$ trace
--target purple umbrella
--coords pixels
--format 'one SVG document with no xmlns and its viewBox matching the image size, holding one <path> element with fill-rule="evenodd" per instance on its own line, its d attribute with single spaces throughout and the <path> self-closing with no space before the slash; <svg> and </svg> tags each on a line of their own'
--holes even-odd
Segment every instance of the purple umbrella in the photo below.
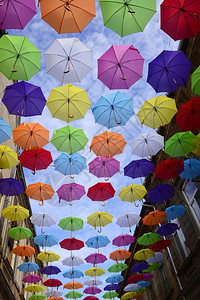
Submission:
<svg viewBox="0 0 200 300">
<path fill-rule="evenodd" d="M 178 225 L 174 223 L 168 223 L 161 225 L 159 229 L 155 232 L 161 235 L 162 236 L 167 236 L 174 233 L 178 228 Z"/>
<path fill-rule="evenodd" d="M 123 246 L 127 246 L 134 242 L 135 242 L 136 238 L 133 236 L 126 234 L 122 235 L 120 235 L 113 239 L 112 244 L 119 247 Z"/>
<path fill-rule="evenodd" d="M 26 25 L 33 17 L 36 13 L 36 9 L 35 0 L 2 0 L 0 4 L 0 29 L 23 29 Z"/>
<path fill-rule="evenodd" d="M 148 175 L 150 173 L 154 171 L 154 163 L 146 159 L 140 159 L 138 160 L 134 160 L 130 163 L 124 168 L 124 175 L 127 176 L 128 176 L 134 179 L 135 178 L 144 177 Z"/>
<path fill-rule="evenodd" d="M 31 84 L 24 81 L 22 81 L 15 84 L 6 87 L 4 95 L 2 99 L 2 101 L 7 108 L 9 113 L 15 115 L 21 115 L 24 117 L 34 116 L 37 115 L 41 115 L 44 107 L 46 103 L 46 100 L 44 96 L 40 87 Z"/>
<path fill-rule="evenodd" d="M 144 279 L 143 280 L 145 281 L 153 278 L 155 276 L 153 274 L 149 273 L 145 273 L 144 275 L 143 273 Z"/>
<path fill-rule="evenodd" d="M 97 253 L 93 253 L 95 254 L 91 254 L 85 258 L 86 262 L 88 263 L 92 263 L 94 265 L 102 263 L 104 263 L 107 259 L 105 255 Z"/>
<path fill-rule="evenodd" d="M 87 287 L 83 292 L 86 294 L 90 294 L 94 295 L 102 292 L 102 290 L 95 286 L 90 286 L 92 287 Z"/>
<path fill-rule="evenodd" d="M 81 197 L 85 194 L 85 190 L 84 186 L 74 183 L 71 183 L 67 184 L 63 184 L 57 191 L 58 196 L 60 201 L 61 199 L 66 201 L 72 203 L 72 201 L 76 200 L 80 200 Z"/>
<path fill-rule="evenodd" d="M 142 77 L 144 58 L 140 54 L 138 50 L 131 45 L 114 45 L 109 48 L 98 60 L 98 79 L 102 81 L 109 89 L 128 89 L 137 81 Z"/>
<path fill-rule="evenodd" d="M 18 196 L 24 191 L 24 187 L 22 182 L 12 178 L 2 178 L 4 179 L 0 179 L 0 193 L 7 196 Z"/>
<path fill-rule="evenodd" d="M 170 92 L 172 93 L 185 83 L 185 86 L 188 80 L 189 74 L 192 64 L 186 57 L 182 51 L 167 51 L 165 50 L 157 56 L 153 61 L 149 63 L 149 68 L 147 82 L 154 88 L 156 92 Z"/>
<path fill-rule="evenodd" d="M 149 201 L 157 204 L 158 203 L 167 202 L 174 194 L 174 187 L 171 186 L 167 184 L 163 184 L 165 185 L 161 185 L 157 186 L 148 193 L 149 199 Z"/>
<path fill-rule="evenodd" d="M 48 266 L 46 267 L 45 267 L 39 271 L 43 274 L 50 275 L 52 275 L 57 274 L 61 272 L 61 271 L 58 267 L 54 266 Z"/>
<path fill-rule="evenodd" d="M 113 158 L 103 157 L 98 157 L 93 160 L 93 161 L 89 163 L 89 172 L 99 178 L 104 177 L 106 181 L 107 180 L 106 177 L 111 177 L 118 172 L 119 172 L 120 164 L 120 162 Z"/>
<path fill-rule="evenodd" d="M 140 262 L 142 263 L 138 263 L 133 266 L 131 270 L 132 274 L 133 273 L 141 272 L 149 267 L 149 264 L 146 262 Z"/>
<path fill-rule="evenodd" d="M 110 291 L 119 289 L 122 287 L 118 284 L 110 284 L 106 286 L 105 286 L 104 290 L 106 290 Z"/>
<path fill-rule="evenodd" d="M 32 274 L 26 276 L 21 280 L 25 283 L 36 283 L 42 281 L 42 278 L 40 276 Z"/>
</svg>

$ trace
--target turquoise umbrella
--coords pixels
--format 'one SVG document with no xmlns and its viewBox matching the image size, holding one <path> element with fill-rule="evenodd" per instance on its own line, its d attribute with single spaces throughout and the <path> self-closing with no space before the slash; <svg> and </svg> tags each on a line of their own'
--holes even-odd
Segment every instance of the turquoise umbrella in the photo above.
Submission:
<svg viewBox="0 0 200 300">
<path fill-rule="evenodd" d="M 69 176 L 73 178 L 72 175 L 77 174 L 78 174 L 83 170 L 86 168 L 86 158 L 81 155 L 77 153 L 67 154 L 69 153 L 62 153 L 58 158 L 54 160 L 54 162 L 55 170 L 65 175 L 71 175 Z"/>
<path fill-rule="evenodd" d="M 2 143 L 9 139 L 10 139 L 11 135 L 11 126 L 6 123 L 3 118 L 0 117 L 0 143 Z"/>
</svg>

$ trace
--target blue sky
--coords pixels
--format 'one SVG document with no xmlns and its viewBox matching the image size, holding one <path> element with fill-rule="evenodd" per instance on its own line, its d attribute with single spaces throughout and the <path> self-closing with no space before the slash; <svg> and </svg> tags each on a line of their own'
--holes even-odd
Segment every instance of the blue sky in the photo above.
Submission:
<svg viewBox="0 0 200 300">
<path fill-rule="evenodd" d="M 158 55 L 163 50 L 176 50 L 179 42 L 175 42 L 163 32 L 160 30 L 159 7 L 162 1 L 157 0 L 157 12 L 146 27 L 144 32 L 133 34 L 122 38 L 109 29 L 103 26 L 103 19 L 98 1 L 96 1 L 96 16 L 81 33 L 60 35 L 41 19 L 39 9 L 37 14 L 23 31 L 17 30 L 9 30 L 9 34 L 18 35 L 24 35 L 42 52 L 41 61 L 41 72 L 37 73 L 29 82 L 33 84 L 40 85 L 47 99 L 52 88 L 60 87 L 60 83 L 55 79 L 46 73 L 46 68 L 44 54 L 56 38 L 78 37 L 86 46 L 92 50 L 93 70 L 85 77 L 81 83 L 72 83 L 76 86 L 86 89 L 92 106 L 96 103 L 100 96 L 115 92 L 108 89 L 102 82 L 97 79 L 97 59 L 112 45 L 132 45 L 139 50 L 145 60 L 143 73 L 143 77 L 128 90 L 121 90 L 121 92 L 133 99 L 135 112 L 137 113 L 144 101 L 156 96 L 156 93 L 150 85 L 146 82 L 148 66 L 148 63 Z M 137 209 L 133 204 L 125 202 L 121 202 L 118 195 L 122 187 L 129 185 L 132 183 L 140 184 L 140 180 L 134 180 L 123 176 L 123 169 L 130 161 L 140 158 L 133 155 L 131 151 L 131 143 L 139 134 L 152 130 L 145 126 L 141 127 L 139 120 L 135 114 L 127 123 L 125 127 L 114 128 L 110 130 L 122 134 L 127 143 L 123 153 L 114 157 L 120 161 L 122 171 L 108 181 L 111 182 L 116 191 L 114 198 L 107 201 L 104 209 L 99 203 L 95 203 L 85 196 L 79 201 L 76 201 L 71 208 L 66 202 L 65 206 L 57 204 L 58 200 L 54 197 L 54 199 L 46 202 L 41 208 L 36 201 L 30 200 L 34 214 L 41 211 L 47 212 L 55 217 L 57 222 L 62 218 L 70 216 L 81 217 L 84 221 L 84 229 L 73 233 L 75 237 L 85 242 L 88 238 L 97 234 L 94 228 L 87 224 L 87 217 L 96 211 L 106 211 L 114 216 L 113 223 L 103 228 L 102 234 L 108 236 L 110 240 L 123 233 L 129 233 L 128 228 L 122 229 L 116 223 L 117 217 L 122 214 L 128 212 L 140 212 L 141 206 Z M 79 175 L 75 176 L 74 180 L 70 180 L 69 176 L 65 177 L 54 170 L 53 164 L 47 170 L 37 171 L 35 176 L 31 174 L 30 170 L 24 169 L 27 185 L 38 181 L 50 183 L 55 190 L 59 188 L 63 183 L 75 182 L 84 185 L 87 191 L 89 187 L 101 180 L 88 173 L 88 168 Z M 78 152 L 87 158 L 87 164 L 95 158 L 95 155 L 89 151 L 89 146 L 94 136 L 107 130 L 105 127 L 95 124 L 91 109 L 86 114 L 85 118 L 70 123 L 71 126 L 83 129 L 89 140 L 84 150 Z M 52 119 L 51 115 L 46 106 L 42 115 L 22 120 L 28 122 L 38 122 L 50 131 L 50 139 L 54 130 L 67 125 L 67 123 L 56 119 Z M 62 272 L 68 271 L 68 267 L 62 265 L 61 261 L 70 254 L 68 250 L 61 249 L 58 244 L 50 249 L 61 256 L 60 261 L 54 264 L 61 268 Z M 59 242 L 65 238 L 70 237 L 70 233 L 55 225 L 45 230 L 49 234 L 53 234 L 59 238 Z M 74 254 L 79 256 L 83 259 L 90 254 L 94 253 L 94 249 L 85 247 L 78 251 L 74 251 Z M 53 160 L 60 154 L 51 143 L 43 147 L 52 152 Z M 102 248 L 102 253 L 109 257 L 110 252 L 118 249 L 110 243 L 106 248 Z M 98 266 L 106 269 L 115 262 L 110 259 L 105 263 Z M 83 271 L 93 266 L 88 263 L 78 268 Z M 60 275 L 54 277 L 61 280 L 64 284 L 70 281 L 65 279 Z M 104 280 L 111 274 L 107 272 L 100 279 Z M 76 281 L 82 282 L 89 277 L 86 277 Z M 38 233 L 40 233 L 40 229 L 36 228 Z M 101 297 L 101 294 L 96 295 Z"/>
</svg>

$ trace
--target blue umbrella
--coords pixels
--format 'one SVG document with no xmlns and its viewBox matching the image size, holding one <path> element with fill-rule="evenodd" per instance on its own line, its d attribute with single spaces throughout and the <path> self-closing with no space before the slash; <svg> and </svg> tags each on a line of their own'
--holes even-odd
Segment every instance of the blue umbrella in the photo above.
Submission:
<svg viewBox="0 0 200 300">
<path fill-rule="evenodd" d="M 100 124 L 108 128 L 108 129 L 113 127 L 125 125 L 130 118 L 134 115 L 133 104 L 133 99 L 129 98 L 118 91 L 117 93 L 115 93 L 103 96 L 99 99 L 93 108 L 92 111 L 95 118 L 95 122 Z"/>
<path fill-rule="evenodd" d="M 146 159 L 140 159 L 138 160 L 134 160 L 130 163 L 124 168 L 124 175 L 127 176 L 128 176 L 134 179 L 134 178 L 145 177 L 150 173 L 154 171 L 154 163 Z"/>
<path fill-rule="evenodd" d="M 34 239 L 34 243 L 42 247 L 42 248 L 46 247 L 50 247 L 54 245 L 58 244 L 58 238 L 54 237 L 56 236 L 45 234 L 41 234 L 37 236 Z"/>
<path fill-rule="evenodd" d="M 114 284 L 122 282 L 124 279 L 124 277 L 120 275 L 116 274 L 109 276 L 105 281 L 108 283 Z"/>
<path fill-rule="evenodd" d="M 142 263 L 138 263 L 133 266 L 131 270 L 132 274 L 133 273 L 141 272 L 149 267 L 149 264 L 146 262 L 140 262 Z"/>
<path fill-rule="evenodd" d="M 182 216 L 186 211 L 185 207 L 182 205 L 174 205 L 169 207 L 165 210 L 167 214 L 167 220 L 173 220 Z"/>
<path fill-rule="evenodd" d="M 54 162 L 55 170 L 65 175 L 70 175 L 70 176 L 74 174 L 79 174 L 82 170 L 86 168 L 86 158 L 81 155 L 77 153 L 74 153 L 70 155 L 67 153 L 62 153 L 58 158 L 54 160 Z"/>
<path fill-rule="evenodd" d="M 146 281 L 140 281 L 136 283 L 141 287 L 145 287 L 150 286 L 150 282 Z"/>
<path fill-rule="evenodd" d="M 6 123 L 3 118 L 0 117 L 0 143 L 2 143 L 11 138 L 11 126 Z"/>
<path fill-rule="evenodd" d="M 118 284 L 110 284 L 106 286 L 105 286 L 104 290 L 106 290 L 110 291 L 119 289 L 122 287 Z"/>
<path fill-rule="evenodd" d="M 102 247 L 106 247 L 110 242 L 110 241 L 107 236 L 102 236 L 98 235 L 100 236 L 95 236 L 88 239 L 85 243 L 87 246 L 88 247 L 97 249 Z"/>
<path fill-rule="evenodd" d="M 73 278 L 77 278 L 84 277 L 84 273 L 77 269 L 73 269 L 75 270 L 68 271 L 64 273 L 63 272 L 63 277 L 73 279 Z"/>
<path fill-rule="evenodd" d="M 174 233 L 178 228 L 178 225 L 174 223 L 168 223 L 161 225 L 159 229 L 155 232 L 161 235 L 162 236 L 167 236 Z"/>
<path fill-rule="evenodd" d="M 180 175 L 181 178 L 188 179 L 193 179 L 197 176 L 200 175 L 200 161 L 192 158 L 190 159 L 188 159 L 184 161 L 184 170 Z"/>
<path fill-rule="evenodd" d="M 147 262 L 150 263 L 157 263 L 163 260 L 163 256 L 164 257 L 162 253 L 160 252 L 155 252 L 154 256 L 150 257 L 152 258 L 147 259 Z"/>
<path fill-rule="evenodd" d="M 4 179 L 0 179 L 0 193 L 5 195 L 8 196 L 18 196 L 24 191 L 24 187 L 22 182 L 12 178 L 2 178 Z"/>
<path fill-rule="evenodd" d="M 36 263 L 28 262 L 26 263 L 24 263 L 17 267 L 17 269 L 19 269 L 21 271 L 26 273 L 33 272 L 37 271 L 39 268 L 39 267 Z"/>
<path fill-rule="evenodd" d="M 46 267 L 45 267 L 39 271 L 43 274 L 50 275 L 52 275 L 57 274 L 61 272 L 61 271 L 58 267 L 54 266 L 48 266 Z"/>
<path fill-rule="evenodd" d="M 148 193 L 149 199 L 150 202 L 157 203 L 167 202 L 174 194 L 174 187 L 171 186 L 167 184 L 163 184 L 165 185 L 161 185 L 157 186 Z"/>
</svg>

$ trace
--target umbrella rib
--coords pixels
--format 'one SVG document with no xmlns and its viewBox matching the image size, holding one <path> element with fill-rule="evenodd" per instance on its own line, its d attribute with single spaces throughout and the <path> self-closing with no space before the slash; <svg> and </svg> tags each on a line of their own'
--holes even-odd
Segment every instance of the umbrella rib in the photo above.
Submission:
<svg viewBox="0 0 200 300">
<path fill-rule="evenodd" d="M 10 1 L 11 5 L 12 5 L 14 10 L 16 14 L 18 19 L 22 29 L 23 27 L 23 26 L 20 19 L 16 9 L 12 1 Z M 8 9 L 8 4 L 7 6 L 7 11 Z M 18 3 L 23 4 L 21 3 L 17 1 Z M 6 14 L 5 15 L 6 17 Z"/>
</svg>

